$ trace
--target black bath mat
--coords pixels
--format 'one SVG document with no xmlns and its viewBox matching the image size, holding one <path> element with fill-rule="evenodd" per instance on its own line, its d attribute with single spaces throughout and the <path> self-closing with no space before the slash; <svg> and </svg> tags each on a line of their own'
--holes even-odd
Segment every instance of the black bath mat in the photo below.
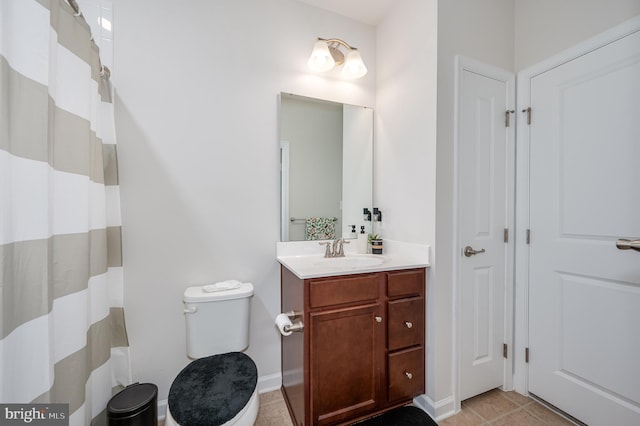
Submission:
<svg viewBox="0 0 640 426">
<path fill-rule="evenodd" d="M 437 424 L 429 415 L 419 408 L 412 406 L 406 406 L 395 409 L 376 417 L 354 424 L 354 426 L 437 426 Z"/>
</svg>

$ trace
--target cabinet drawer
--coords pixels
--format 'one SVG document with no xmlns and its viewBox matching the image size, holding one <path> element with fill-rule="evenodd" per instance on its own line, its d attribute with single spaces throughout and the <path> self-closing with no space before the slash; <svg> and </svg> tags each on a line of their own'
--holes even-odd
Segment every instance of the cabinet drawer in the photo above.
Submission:
<svg viewBox="0 0 640 426">
<path fill-rule="evenodd" d="M 387 274 L 388 284 L 388 296 L 393 298 L 394 297 L 417 295 L 422 295 L 425 282 L 425 274 L 424 269 L 390 272 Z"/>
<path fill-rule="evenodd" d="M 421 297 L 413 297 L 415 298 L 397 300 L 388 302 L 388 345 L 390 351 L 410 346 L 421 345 L 424 341 L 424 299 Z"/>
<path fill-rule="evenodd" d="M 377 300 L 380 294 L 380 283 L 383 276 L 380 274 L 363 274 L 361 275 L 345 276 L 317 279 L 312 279 L 310 283 L 310 298 L 309 303 L 311 308 L 315 308 L 334 305 Z"/>
<path fill-rule="evenodd" d="M 420 347 L 393 353 L 388 356 L 388 386 L 389 395 L 388 397 L 390 402 L 415 396 L 424 393 L 424 348 Z"/>
</svg>

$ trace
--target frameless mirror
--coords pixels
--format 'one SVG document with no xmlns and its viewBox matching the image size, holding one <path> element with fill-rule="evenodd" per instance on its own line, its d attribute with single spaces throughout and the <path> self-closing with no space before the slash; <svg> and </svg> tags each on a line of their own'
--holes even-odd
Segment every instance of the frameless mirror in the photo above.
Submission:
<svg viewBox="0 0 640 426">
<path fill-rule="evenodd" d="M 320 239 L 327 239 L 324 231 L 335 231 L 334 238 L 353 238 L 352 225 L 359 232 L 363 225 L 367 234 L 371 232 L 371 222 L 364 219 L 363 208 L 372 209 L 373 177 L 373 112 L 371 108 L 344 104 L 290 94 L 280 93 L 281 180 L 281 241 L 298 241 Z M 324 232 L 316 232 L 319 228 Z"/>
</svg>

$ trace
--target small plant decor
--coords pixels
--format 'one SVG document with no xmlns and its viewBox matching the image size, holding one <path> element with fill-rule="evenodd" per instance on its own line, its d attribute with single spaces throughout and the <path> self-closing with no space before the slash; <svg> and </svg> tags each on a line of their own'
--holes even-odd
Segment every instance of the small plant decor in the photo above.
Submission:
<svg viewBox="0 0 640 426">
<path fill-rule="evenodd" d="M 371 247 L 371 252 L 374 254 L 382 254 L 383 250 L 383 242 L 382 237 L 378 234 L 369 234 L 368 237 L 368 241 Z"/>
</svg>

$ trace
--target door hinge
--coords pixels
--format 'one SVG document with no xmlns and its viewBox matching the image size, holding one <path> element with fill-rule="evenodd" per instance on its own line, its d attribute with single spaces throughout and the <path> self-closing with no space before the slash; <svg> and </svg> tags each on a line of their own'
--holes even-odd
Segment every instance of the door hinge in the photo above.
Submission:
<svg viewBox="0 0 640 426">
<path fill-rule="evenodd" d="M 508 358 L 508 345 L 505 343 L 503 343 L 503 356 L 504 358 Z"/>
<path fill-rule="evenodd" d="M 504 231 L 504 239 L 503 237 L 504 243 L 508 243 L 509 239 L 509 232 L 508 228 L 505 228 Z"/>
<path fill-rule="evenodd" d="M 526 244 L 530 244 L 531 238 L 531 233 L 530 229 L 527 229 L 526 232 Z"/>
<path fill-rule="evenodd" d="M 530 125 L 531 125 L 531 114 L 532 108 L 530 107 L 527 108 L 522 110 L 522 112 L 527 114 L 527 124 Z"/>
<path fill-rule="evenodd" d="M 525 363 L 529 363 L 529 348 L 527 348 L 529 347 L 525 348 Z"/>
<path fill-rule="evenodd" d="M 510 114 L 512 114 L 516 111 L 514 110 L 509 110 L 505 111 L 505 127 L 510 127 Z"/>
</svg>

